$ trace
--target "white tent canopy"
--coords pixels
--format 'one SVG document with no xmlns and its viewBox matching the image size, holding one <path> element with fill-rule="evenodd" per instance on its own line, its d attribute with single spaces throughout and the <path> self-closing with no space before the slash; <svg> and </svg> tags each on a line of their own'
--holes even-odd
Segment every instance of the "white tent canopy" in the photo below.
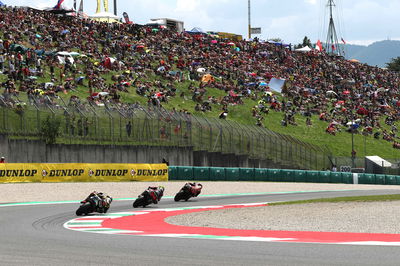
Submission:
<svg viewBox="0 0 400 266">
<path fill-rule="evenodd" d="M 365 158 L 379 166 L 384 167 L 392 167 L 392 163 L 389 162 L 384 159 L 380 158 L 382 157 L 376 156 L 366 156 Z"/>
<path fill-rule="evenodd" d="M 312 50 L 309 46 L 305 46 L 305 47 L 297 49 L 294 51 L 301 52 L 310 52 Z"/>
<path fill-rule="evenodd" d="M 114 21 L 118 21 L 120 18 L 112 13 L 106 12 L 100 12 L 90 16 L 88 17 L 95 20 L 105 21 L 109 21 L 110 22 Z"/>
</svg>

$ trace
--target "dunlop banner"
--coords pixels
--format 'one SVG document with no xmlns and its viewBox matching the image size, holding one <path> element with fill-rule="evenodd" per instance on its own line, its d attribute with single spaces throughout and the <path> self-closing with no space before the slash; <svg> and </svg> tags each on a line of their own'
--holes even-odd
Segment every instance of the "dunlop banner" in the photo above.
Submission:
<svg viewBox="0 0 400 266">
<path fill-rule="evenodd" d="M 108 182 L 131 181 L 168 181 L 168 168 L 166 164 L 20 164 L 6 163 L 0 165 L 0 183 L 19 182 Z"/>
</svg>

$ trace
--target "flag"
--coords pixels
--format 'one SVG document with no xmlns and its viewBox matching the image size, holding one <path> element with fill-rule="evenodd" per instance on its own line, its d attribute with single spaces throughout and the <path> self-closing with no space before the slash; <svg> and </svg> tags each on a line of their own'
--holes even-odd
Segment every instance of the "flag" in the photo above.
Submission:
<svg viewBox="0 0 400 266">
<path fill-rule="evenodd" d="M 61 6 L 64 1 L 65 0 L 58 0 L 58 1 L 55 7 L 53 8 L 56 9 L 61 9 Z"/>
<path fill-rule="evenodd" d="M 286 81 L 285 79 L 276 78 L 272 78 L 269 83 L 268 85 L 270 88 L 271 89 L 277 92 L 281 93 Z"/>
<path fill-rule="evenodd" d="M 128 15 L 127 12 L 123 12 L 123 16 L 124 18 L 126 23 L 129 24 L 130 24 L 130 20 Z"/>
<path fill-rule="evenodd" d="M 345 45 L 346 43 L 346 42 L 342 37 L 341 40 Z"/>
<path fill-rule="evenodd" d="M 322 44 L 320 40 L 317 41 L 317 46 L 319 49 L 319 51 L 322 51 L 323 49 Z"/>
<path fill-rule="evenodd" d="M 109 9 L 108 0 L 103 0 L 104 10 L 106 12 L 110 11 L 109 10 L 108 7 Z"/>
<path fill-rule="evenodd" d="M 97 2 L 96 13 L 100 13 L 101 11 L 101 0 L 97 0 Z"/>
<path fill-rule="evenodd" d="M 82 15 L 83 13 L 83 0 L 81 0 L 79 8 L 78 13 Z"/>
</svg>

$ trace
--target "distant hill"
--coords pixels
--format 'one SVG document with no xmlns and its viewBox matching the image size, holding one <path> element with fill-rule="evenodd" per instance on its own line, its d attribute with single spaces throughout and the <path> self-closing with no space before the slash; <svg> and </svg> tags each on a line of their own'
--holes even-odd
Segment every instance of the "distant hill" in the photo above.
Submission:
<svg viewBox="0 0 400 266">
<path fill-rule="evenodd" d="M 373 43 L 369 46 L 355 45 L 345 44 L 345 55 L 347 59 L 356 59 L 363 63 L 368 64 L 372 66 L 386 67 L 386 63 L 390 62 L 392 58 L 400 57 L 400 41 L 384 40 L 386 41 L 381 41 Z"/>
</svg>

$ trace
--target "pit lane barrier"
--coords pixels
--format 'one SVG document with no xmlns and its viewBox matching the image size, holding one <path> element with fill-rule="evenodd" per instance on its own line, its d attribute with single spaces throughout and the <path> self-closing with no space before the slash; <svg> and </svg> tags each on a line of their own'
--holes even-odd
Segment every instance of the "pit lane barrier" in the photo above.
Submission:
<svg viewBox="0 0 400 266">
<path fill-rule="evenodd" d="M 287 182 L 310 183 L 332 183 L 355 184 L 369 184 L 392 185 L 400 185 L 400 176 L 387 175 L 381 174 L 352 173 L 346 172 L 318 171 L 295 170 L 273 169 L 245 168 L 204 167 L 178 166 L 169 166 L 169 180 L 205 181 L 248 181 L 271 182 Z"/>
</svg>

